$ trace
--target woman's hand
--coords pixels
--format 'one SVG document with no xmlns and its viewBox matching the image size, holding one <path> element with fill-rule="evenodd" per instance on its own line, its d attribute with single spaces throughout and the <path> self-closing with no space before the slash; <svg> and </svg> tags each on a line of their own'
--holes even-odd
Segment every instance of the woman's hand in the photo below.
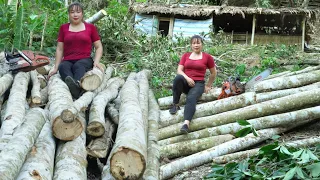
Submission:
<svg viewBox="0 0 320 180">
<path fill-rule="evenodd" d="M 194 80 L 188 77 L 187 79 L 186 77 L 186 80 L 188 84 L 190 87 L 194 87 L 195 85 L 195 84 Z"/>
<path fill-rule="evenodd" d="M 57 73 L 58 69 L 56 68 L 55 68 L 49 73 L 48 78 L 49 80 L 50 78 L 50 77 Z"/>
<path fill-rule="evenodd" d="M 205 93 L 207 93 L 213 88 L 211 86 L 207 86 L 206 84 L 205 89 Z"/>
<path fill-rule="evenodd" d="M 94 62 L 93 66 L 99 69 L 103 72 L 103 69 L 101 65 L 99 64 L 101 63 Z"/>
</svg>

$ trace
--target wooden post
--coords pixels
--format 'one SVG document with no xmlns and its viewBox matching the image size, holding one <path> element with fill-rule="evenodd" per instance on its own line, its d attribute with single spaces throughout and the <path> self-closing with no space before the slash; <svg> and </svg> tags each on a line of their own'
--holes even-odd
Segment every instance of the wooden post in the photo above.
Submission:
<svg viewBox="0 0 320 180">
<path fill-rule="evenodd" d="M 168 34 L 170 37 L 173 37 L 173 33 L 174 23 L 174 17 L 170 17 L 169 27 Z"/>
<path fill-rule="evenodd" d="M 306 17 L 307 16 L 303 15 L 303 19 L 301 23 L 303 24 L 301 24 L 302 30 L 302 38 L 301 43 L 302 51 L 304 51 L 305 36 L 305 29 Z"/>
<path fill-rule="evenodd" d="M 256 16 L 254 13 L 253 17 L 252 28 L 251 44 L 252 46 L 254 43 L 255 28 L 256 24 Z"/>
</svg>

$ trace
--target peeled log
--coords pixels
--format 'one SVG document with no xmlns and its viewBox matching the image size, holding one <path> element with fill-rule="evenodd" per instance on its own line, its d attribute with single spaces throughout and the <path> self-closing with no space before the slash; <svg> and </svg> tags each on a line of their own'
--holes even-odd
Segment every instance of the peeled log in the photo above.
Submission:
<svg viewBox="0 0 320 180">
<path fill-rule="evenodd" d="M 208 93 L 203 93 L 201 97 L 200 96 L 199 101 L 203 102 L 207 102 L 217 100 L 217 99 L 221 92 L 221 88 L 213 88 L 215 89 L 211 89 Z M 159 98 L 158 101 L 158 103 L 160 107 L 160 109 L 167 109 L 172 105 L 173 101 L 173 96 L 169 96 L 167 97 Z M 184 105 L 186 101 L 186 95 L 184 94 L 182 94 L 179 103 L 180 105 Z"/>
<path fill-rule="evenodd" d="M 15 75 L 14 80 L 7 103 L 8 105 L 4 114 L 3 119 L 4 117 L 3 122 L 0 131 L 0 138 L 4 138 L 4 136 L 12 136 L 16 128 L 21 125 L 24 119 L 26 108 L 25 106 L 26 102 L 26 95 L 30 78 L 30 73 L 20 72 L 19 73 Z"/>
<path fill-rule="evenodd" d="M 56 154 L 55 160 L 54 175 L 53 180 L 72 180 L 70 179 L 79 180 L 87 180 L 87 154 L 85 146 L 86 140 L 86 136 L 85 131 L 82 131 L 81 135 L 74 139 L 74 140 L 66 142 L 62 141 L 60 141 Z M 84 113 L 79 113 L 79 115 L 78 119 L 80 119 L 81 123 L 84 124 L 86 122 Z"/>
<path fill-rule="evenodd" d="M 119 121 L 118 129 L 116 137 L 116 141 L 110 155 L 111 156 L 110 161 L 111 174 L 117 179 L 137 179 L 141 178 L 145 170 L 146 166 L 146 160 L 147 150 L 146 137 L 144 129 L 144 125 L 141 108 L 140 107 L 138 98 L 139 94 L 139 90 L 137 82 L 129 75 L 129 78 L 128 78 L 120 92 L 121 102 L 119 113 L 120 114 Z"/>
<path fill-rule="evenodd" d="M 31 149 L 41 130 L 47 119 L 43 109 L 39 108 L 33 108 L 28 111 L 25 117 L 24 123 L 17 129 L 15 133 L 0 154 L 0 180 L 12 180 L 16 179 L 20 169 L 23 165 L 28 153 Z"/>
<path fill-rule="evenodd" d="M 220 164 L 225 164 L 229 162 L 243 159 L 248 158 L 255 155 L 258 155 L 259 149 L 260 148 L 255 148 L 257 149 L 246 150 L 248 151 L 242 151 L 234 153 L 216 157 L 213 158 L 213 163 Z M 313 146 L 320 143 L 320 138 L 318 137 L 310 137 L 312 138 L 305 139 L 295 140 L 297 141 L 284 142 L 283 145 L 287 147 L 293 147 L 297 148 L 302 147 L 308 147 Z"/>
<path fill-rule="evenodd" d="M 0 78 L 0 96 L 2 96 L 6 91 L 7 90 L 11 87 L 13 81 L 13 77 L 11 73 L 8 73 L 4 75 Z"/>
<path fill-rule="evenodd" d="M 179 142 L 177 143 L 164 146 L 161 146 L 160 153 L 161 157 L 166 157 L 170 159 L 178 157 L 190 155 L 210 148 L 231 140 L 235 138 L 233 135 L 227 134 L 225 135 L 221 135 L 215 136 L 199 139 L 187 141 Z"/>
<path fill-rule="evenodd" d="M 274 135 L 277 135 L 289 129 L 283 128 L 272 128 L 270 129 L 266 129 L 257 131 L 258 135 L 257 137 L 252 134 L 246 136 L 241 138 L 237 138 L 219 145 L 204 151 L 185 157 L 164 165 L 160 167 L 160 179 L 167 179 L 175 175 L 184 170 L 184 171 L 191 168 L 196 167 L 211 162 L 212 158 L 231 153 L 244 149 L 257 144 L 270 138 Z"/>
<path fill-rule="evenodd" d="M 41 102 L 40 85 L 40 83 L 37 76 L 37 72 L 34 70 L 32 71 L 30 71 L 30 75 L 32 83 L 31 98 L 32 96 L 31 102 L 36 105 L 40 104 Z"/>
<path fill-rule="evenodd" d="M 190 130 L 193 131 L 220 125 L 234 122 L 237 120 L 241 119 L 245 120 L 264 116 L 286 112 L 295 109 L 303 108 L 309 106 L 318 105 L 320 100 L 320 89 L 315 89 L 308 91 L 302 92 L 295 94 L 256 104 L 242 108 L 218 114 L 211 116 L 203 117 L 192 120 L 190 124 Z M 166 127 L 159 130 L 159 139 L 163 139 L 175 136 L 181 134 L 180 130 L 182 123 L 177 124 Z"/>
<path fill-rule="evenodd" d="M 102 72 L 99 68 L 95 67 L 91 70 L 85 73 L 85 75 L 80 79 L 80 83 L 82 88 L 87 91 L 92 91 L 98 88 L 101 84 L 103 80 L 104 72 L 106 68 L 103 64 L 100 63 L 101 66 L 103 66 L 103 70 Z"/>
<path fill-rule="evenodd" d="M 248 121 L 256 130 L 262 129 L 281 126 L 285 126 L 289 124 L 292 124 L 300 122 L 308 122 L 315 119 L 320 118 L 320 105 L 315 107 L 309 108 L 299 110 L 286 113 L 271 115 L 248 120 Z M 196 139 L 219 135 L 226 134 L 234 134 L 244 127 L 236 123 L 227 124 L 210 128 L 207 128 L 189 133 L 186 135 L 181 135 L 162 140 L 157 143 L 162 146 L 179 142 Z"/>
<path fill-rule="evenodd" d="M 119 78 L 118 79 L 113 81 L 110 85 L 106 87 L 106 89 L 102 91 L 94 98 L 90 108 L 89 122 L 88 123 L 87 130 L 87 134 L 96 137 L 102 136 L 105 132 L 105 120 L 104 116 L 107 103 L 111 101 L 117 97 L 119 89 L 121 88 L 124 83 L 124 79 Z"/>
<path fill-rule="evenodd" d="M 96 13 L 88 19 L 86 20 L 85 21 L 89 23 L 92 23 L 93 24 L 101 19 L 107 15 L 107 12 L 106 11 L 102 9 L 101 11 L 100 9 L 100 11 Z"/>
<path fill-rule="evenodd" d="M 67 85 L 62 81 L 58 75 L 59 74 L 56 74 L 51 77 L 49 81 L 48 89 L 49 99 L 49 117 L 52 124 L 52 127 L 53 135 L 57 138 L 61 140 L 66 140 L 64 141 L 72 140 L 78 137 L 82 132 L 85 126 L 77 116 L 74 121 L 70 123 L 65 123 L 60 116 L 63 110 L 68 109 L 68 108 L 73 106 L 73 100 Z"/>
<path fill-rule="evenodd" d="M 301 92 L 306 91 L 313 89 L 320 88 L 320 82 L 317 82 L 309 85 L 296 88 L 286 89 L 282 90 L 274 91 L 269 92 L 261 93 L 256 94 L 256 101 L 259 102 L 263 102 L 269 100 L 278 98 Z"/>
<path fill-rule="evenodd" d="M 196 105 L 196 110 L 194 115 L 193 118 L 197 118 L 201 117 L 208 116 L 224 112 L 240 108 L 251 105 L 256 103 L 255 99 L 255 95 L 257 95 L 253 92 L 249 92 L 240 95 L 214 101 Z M 161 128 L 174 124 L 178 123 L 183 121 L 184 113 L 184 108 L 181 108 L 175 115 L 171 115 L 168 110 L 164 110 L 160 111 L 160 116 L 159 127 Z"/>
<path fill-rule="evenodd" d="M 105 127 L 105 132 L 103 136 L 95 139 L 91 141 L 87 147 L 87 152 L 90 156 L 98 158 L 106 158 L 107 154 L 107 153 L 112 146 L 113 141 L 112 138 L 116 128 L 114 124 L 111 123 L 109 119 L 106 118 Z"/>
<path fill-rule="evenodd" d="M 54 161 L 55 150 L 56 148 L 56 143 L 54 138 L 52 134 L 51 125 L 47 114 L 46 118 L 46 122 L 43 127 L 36 141 L 22 167 L 18 176 L 17 180 L 33 179 L 37 179 L 40 178 L 44 180 L 51 180 L 53 175 Z"/>
<path fill-rule="evenodd" d="M 48 75 L 49 71 L 51 70 L 51 66 L 50 65 L 47 65 L 39 67 L 35 70 L 40 74 L 43 75 Z"/>
<path fill-rule="evenodd" d="M 282 89 L 286 89 L 298 87 L 306 85 L 320 81 L 320 70 L 316 70 L 318 71 L 312 71 L 312 72 L 295 75 L 286 77 L 280 77 L 267 80 L 266 80 L 254 85 L 254 91 L 257 92 L 262 92 L 273 91 Z"/>
<path fill-rule="evenodd" d="M 153 91 L 149 88 L 148 98 L 149 96 L 149 100 L 148 127 L 148 139 L 147 146 L 148 144 L 147 151 L 147 158 L 146 169 L 143 176 L 143 179 L 148 180 L 158 180 L 159 178 L 160 158 L 160 152 L 159 147 L 157 143 L 158 139 L 158 131 L 159 111 L 159 107 L 155 98 L 154 95 Z"/>
</svg>

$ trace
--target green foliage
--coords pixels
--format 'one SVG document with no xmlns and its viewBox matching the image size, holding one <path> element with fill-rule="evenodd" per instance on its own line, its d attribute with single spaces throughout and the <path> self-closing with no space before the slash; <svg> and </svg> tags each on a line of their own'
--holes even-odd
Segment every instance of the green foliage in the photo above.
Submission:
<svg viewBox="0 0 320 180">
<path fill-rule="evenodd" d="M 274 143 L 264 146 L 259 149 L 259 154 L 239 162 L 232 162 L 225 165 L 221 165 L 213 164 L 212 166 L 211 173 L 204 177 L 204 179 L 214 179 L 218 180 L 229 179 L 248 179 L 252 180 L 259 179 L 287 179 L 285 180 L 294 179 L 312 179 L 320 177 L 320 163 L 318 157 L 320 153 L 319 148 L 315 148 L 305 149 L 306 148 L 298 149 L 279 145 L 276 140 Z"/>
<path fill-rule="evenodd" d="M 22 35 L 23 27 L 24 12 L 23 1 L 21 0 L 19 0 L 16 5 L 16 16 L 15 21 L 14 32 L 13 47 L 19 49 L 21 48 Z"/>
<path fill-rule="evenodd" d="M 255 136 L 259 136 L 258 135 L 255 129 L 248 121 L 244 120 L 237 120 L 237 123 L 242 126 L 244 126 L 244 128 L 243 128 L 237 132 L 236 132 L 235 136 L 238 137 L 243 137 L 249 134 L 249 133 L 253 133 Z"/>
</svg>

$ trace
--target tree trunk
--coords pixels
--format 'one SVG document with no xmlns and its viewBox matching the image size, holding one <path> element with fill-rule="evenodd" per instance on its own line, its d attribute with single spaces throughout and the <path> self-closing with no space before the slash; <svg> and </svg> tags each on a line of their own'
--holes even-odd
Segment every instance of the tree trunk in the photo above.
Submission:
<svg viewBox="0 0 320 180">
<path fill-rule="evenodd" d="M 37 76 L 37 73 L 34 69 L 33 71 L 30 71 L 30 75 L 32 84 L 31 96 L 31 100 L 32 104 L 39 105 L 41 102 L 40 85 L 40 83 Z"/>
<path fill-rule="evenodd" d="M 41 99 L 41 103 L 39 104 L 35 104 L 31 103 L 30 106 L 30 107 L 34 107 L 45 106 L 47 104 L 48 100 L 48 88 L 46 85 L 46 87 L 40 90 Z"/>
<path fill-rule="evenodd" d="M 61 116 L 62 111 L 69 108 L 73 106 L 73 102 L 72 97 L 68 88 L 66 84 L 62 81 L 58 75 L 58 73 L 50 78 L 48 87 L 49 103 L 49 117 L 52 124 L 52 127 L 53 135 L 57 138 L 65 141 L 72 140 L 80 136 L 85 126 L 77 116 L 74 121 L 69 123 L 64 122 L 60 116 Z"/>
<path fill-rule="evenodd" d="M 6 136 L 11 137 L 15 131 L 16 128 L 21 125 L 24 120 L 25 113 L 26 109 L 26 95 L 30 78 L 30 73 L 20 72 L 19 73 L 15 75 L 14 80 L 7 103 L 8 104 L 6 108 L 2 125 L 0 131 L 0 138 L 4 138 Z"/>
<path fill-rule="evenodd" d="M 105 126 L 105 120 L 104 116 L 107 103 L 111 101 L 117 97 L 119 89 L 121 88 L 124 83 L 124 79 L 118 78 L 118 80 L 114 80 L 110 85 L 106 87 L 106 89 L 100 92 L 93 100 L 90 110 L 89 120 L 87 130 L 87 134 L 96 137 L 102 136 L 105 132 L 106 131 Z"/>
<path fill-rule="evenodd" d="M 201 97 L 200 96 L 199 101 L 203 102 L 207 102 L 217 100 L 217 99 L 221 92 L 221 88 L 216 88 L 212 89 L 206 94 L 207 93 L 203 93 Z M 167 97 L 159 98 L 158 101 L 158 103 L 160 107 L 160 109 L 167 109 L 172 105 L 173 101 L 173 96 L 169 96 Z M 186 95 L 184 94 L 182 94 L 179 103 L 179 105 L 184 105 L 186 101 Z"/>
<path fill-rule="evenodd" d="M 112 79 L 109 80 L 112 74 L 113 68 L 109 67 L 108 67 L 105 72 L 102 83 L 101 84 L 97 89 L 92 92 L 90 91 L 85 92 L 82 96 L 75 101 L 71 107 L 62 111 L 61 116 L 63 121 L 68 123 L 73 122 L 75 117 L 77 116 L 78 112 L 83 111 L 87 108 L 94 98 L 98 93 L 105 89 L 105 88 Z"/>
<path fill-rule="evenodd" d="M 107 67 L 107 68 L 104 73 L 104 76 L 103 81 L 99 87 L 93 91 L 96 95 L 98 93 L 105 89 L 105 86 L 106 88 L 108 81 L 109 83 L 109 80 L 111 77 L 114 69 L 111 67 Z"/>
<path fill-rule="evenodd" d="M 53 180 L 68 180 L 72 179 L 77 180 L 87 180 L 87 154 L 85 146 L 86 140 L 86 136 L 85 131 L 82 131 L 81 135 L 71 141 L 66 142 L 62 141 L 60 141 L 56 154 L 55 160 L 54 175 Z M 82 124 L 85 124 L 86 122 L 84 113 L 79 113 L 79 118 Z"/>
<path fill-rule="evenodd" d="M 215 136 L 199 139 L 187 141 L 179 142 L 177 143 L 164 146 L 161 146 L 160 151 L 160 153 L 161 157 L 165 157 L 170 159 L 178 157 L 190 155 L 210 148 L 231 140 L 235 138 L 233 135 L 227 134 L 225 135 L 221 135 Z"/>
<path fill-rule="evenodd" d="M 115 108 L 115 104 L 113 103 L 108 103 L 107 106 L 107 112 L 109 116 L 113 123 L 118 125 L 119 123 L 119 113 L 118 109 Z"/>
<path fill-rule="evenodd" d="M 315 71 L 287 77 L 280 77 L 267 80 L 266 80 L 254 85 L 254 91 L 257 92 L 275 91 L 276 90 L 293 88 L 302 86 L 306 85 L 320 81 L 320 70 Z"/>
<path fill-rule="evenodd" d="M 275 78 L 280 77 L 282 77 L 286 75 L 291 73 L 291 71 L 285 71 L 285 72 L 273 74 L 269 76 L 262 81 L 264 81 Z"/>
<path fill-rule="evenodd" d="M 300 122 L 308 122 L 318 118 L 320 118 L 320 106 L 315 106 L 317 107 L 308 108 L 290 112 L 286 113 L 271 115 L 248 120 L 248 121 L 256 130 L 262 129 L 289 125 L 287 124 L 292 124 Z M 198 131 L 192 132 L 186 135 L 181 135 L 162 140 L 157 143 L 162 146 L 179 142 L 203 138 L 220 135 L 227 134 L 234 134 L 244 127 L 235 122 L 227 124 L 210 128 L 206 128 Z"/>
<path fill-rule="evenodd" d="M 146 169 L 143 176 L 143 179 L 148 180 L 158 180 L 159 178 L 160 158 L 160 154 L 159 147 L 157 143 L 158 139 L 158 131 L 159 111 L 159 107 L 153 93 L 151 89 L 149 89 L 149 94 L 148 92 L 149 100 L 148 98 L 149 103 L 148 124 L 148 137 L 147 146 L 148 144 L 147 152 L 147 156 Z"/>
<path fill-rule="evenodd" d="M 253 156 L 258 155 L 259 149 L 260 148 L 256 148 L 256 149 L 247 150 L 225 155 L 216 157 L 213 158 L 213 163 L 220 164 L 225 164 L 229 162 L 243 159 L 248 158 Z M 320 143 L 320 138 L 318 137 L 310 137 L 312 138 L 305 139 L 295 140 L 297 141 L 284 142 L 283 145 L 287 147 L 293 147 L 297 148 L 304 147 L 308 147 L 313 146 Z"/>
<path fill-rule="evenodd" d="M 193 118 L 197 118 L 201 117 L 208 116 L 224 112 L 240 108 L 251 105 L 256 103 L 255 99 L 255 95 L 257 95 L 253 92 L 249 92 L 237 96 L 233 96 L 225 99 L 222 99 L 197 105 L 196 108 L 195 114 L 194 114 Z M 181 108 L 175 115 L 171 115 L 168 110 L 164 110 L 160 111 L 160 116 L 159 127 L 161 128 L 174 124 L 178 123 L 183 121 L 184 113 L 184 108 Z"/>
<path fill-rule="evenodd" d="M 161 165 L 160 172 L 160 179 L 167 179 L 177 174 L 183 170 L 185 170 L 205 164 L 211 162 L 212 158 L 231 153 L 244 149 L 257 144 L 266 140 L 270 138 L 274 135 L 279 134 L 289 129 L 286 128 L 273 128 L 261 130 L 257 132 L 259 136 L 257 137 L 252 134 L 247 135 L 246 137 L 238 138 L 232 140 L 219 145 L 204 151 L 182 158 L 162 166 Z"/>
<path fill-rule="evenodd" d="M 39 67 L 35 70 L 40 74 L 43 75 L 48 75 L 48 74 L 52 67 L 50 65 L 46 65 L 44 66 Z"/>
<path fill-rule="evenodd" d="M 110 164 L 111 172 L 113 176 L 117 179 L 137 179 L 141 178 L 145 170 L 146 166 L 146 160 L 147 150 L 146 137 L 144 129 L 144 125 L 141 108 L 140 107 L 138 98 L 139 94 L 139 90 L 137 82 L 133 79 L 134 77 L 132 72 L 128 78 L 120 92 L 121 102 L 119 113 L 120 114 L 117 135 L 115 144 L 111 153 Z"/>
<path fill-rule="evenodd" d="M 149 80 L 151 75 L 151 71 L 149 70 L 143 70 L 136 74 L 136 80 L 139 86 L 139 101 L 140 107 L 142 111 L 142 115 L 144 122 L 145 132 L 146 138 L 147 140 L 148 128 L 148 100 L 149 84 Z"/>
<path fill-rule="evenodd" d="M 92 16 L 86 20 L 84 20 L 88 23 L 89 23 L 93 24 L 97 22 L 108 14 L 107 13 L 106 11 L 102 9 L 102 10 L 99 11 Z"/>
<path fill-rule="evenodd" d="M 105 69 L 106 69 L 104 65 L 103 66 L 103 70 L 102 72 L 99 68 L 95 67 L 91 70 L 85 73 L 85 75 L 80 79 L 80 83 L 82 88 L 87 91 L 92 91 L 96 89 L 101 85 L 103 81 L 104 73 Z M 100 65 L 102 65 L 101 62 Z"/>
<path fill-rule="evenodd" d="M 29 154 L 21 169 L 19 174 L 17 180 L 30 179 L 42 179 L 51 180 L 53 175 L 54 159 L 56 144 L 55 140 L 52 134 L 51 125 L 48 119 L 48 117 L 46 117 L 46 122 L 43 127 L 36 141 L 36 142 L 29 153 Z"/>
<path fill-rule="evenodd" d="M 264 116 L 286 112 L 295 109 L 303 108 L 309 106 L 318 105 L 320 100 L 320 89 L 315 89 L 313 90 L 307 91 L 287 96 L 264 102 L 257 104 L 234 110 L 218 114 L 211 116 L 203 117 L 192 120 L 190 124 L 190 130 L 193 131 L 220 125 L 234 122 L 239 119 L 245 120 Z M 180 130 L 182 123 L 177 124 L 166 127 L 159 130 L 159 138 L 163 139 L 181 134 Z"/>
<path fill-rule="evenodd" d="M 38 74 L 37 77 L 40 84 L 40 88 L 42 89 L 46 87 L 47 85 L 47 79 L 43 76 L 45 75 Z"/>
<path fill-rule="evenodd" d="M 104 166 L 101 174 L 101 179 L 104 180 L 116 180 L 111 173 L 110 168 L 110 154 L 109 157 L 108 157 L 106 165 Z"/>
<path fill-rule="evenodd" d="M 1 151 L 0 156 L 0 180 L 13 180 L 18 176 L 19 171 L 23 164 L 28 153 L 31 149 L 41 130 L 47 119 L 46 115 L 43 109 L 38 108 L 34 108 L 29 110 L 25 117 L 25 121 L 17 130 L 10 140 L 5 148 Z"/>
<path fill-rule="evenodd" d="M 284 75 L 285 76 L 289 76 L 296 75 L 304 73 L 308 73 L 313 71 L 318 70 L 320 69 L 320 66 L 310 66 L 306 68 L 298 71 L 292 72 L 289 73 Z"/>
<path fill-rule="evenodd" d="M 313 89 L 320 88 L 320 82 L 317 82 L 309 85 L 296 88 L 286 89 L 282 90 L 274 91 L 269 92 L 261 93 L 256 94 L 256 101 L 259 102 L 263 102 L 265 101 L 274 99 L 290 95 L 305 91 L 308 91 Z"/>
<path fill-rule="evenodd" d="M 13 81 L 13 77 L 11 73 L 8 73 L 4 75 L 0 78 L 0 96 L 2 96 L 11 86 Z"/>
<path fill-rule="evenodd" d="M 98 158 L 106 158 L 108 152 L 111 147 L 113 142 L 112 137 L 115 131 L 116 127 L 115 125 L 111 123 L 111 121 L 107 118 L 106 117 L 105 128 L 105 132 L 103 136 L 95 139 L 91 141 L 87 147 L 87 152 L 90 156 Z"/>
</svg>

